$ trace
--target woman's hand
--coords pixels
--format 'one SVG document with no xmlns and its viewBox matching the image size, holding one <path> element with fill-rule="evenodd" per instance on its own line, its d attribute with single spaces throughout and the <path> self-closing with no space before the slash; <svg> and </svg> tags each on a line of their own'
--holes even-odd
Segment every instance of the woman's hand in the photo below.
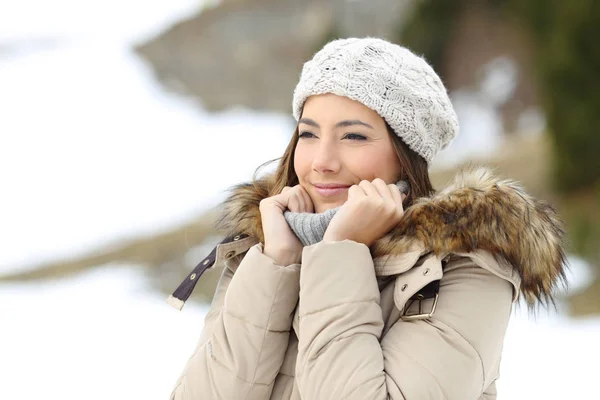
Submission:
<svg viewBox="0 0 600 400">
<path fill-rule="evenodd" d="M 290 228 L 283 215 L 284 211 L 288 209 L 293 212 L 313 212 L 314 208 L 311 198 L 305 190 L 299 185 L 292 187 L 285 187 L 280 194 L 266 198 L 261 201 L 259 206 L 265 243 L 263 253 L 275 261 L 276 264 L 286 266 L 291 264 L 300 262 L 303 246 L 299 240 Z"/>
<path fill-rule="evenodd" d="M 324 241 L 333 241 L 352 240 L 370 246 L 378 239 L 382 237 L 398 224 L 404 213 L 402 202 L 405 197 L 395 184 L 387 184 L 381 179 L 377 178 L 371 182 L 364 180 L 357 185 L 350 186 L 348 193 L 348 199 L 332 219 L 324 235 Z"/>
</svg>

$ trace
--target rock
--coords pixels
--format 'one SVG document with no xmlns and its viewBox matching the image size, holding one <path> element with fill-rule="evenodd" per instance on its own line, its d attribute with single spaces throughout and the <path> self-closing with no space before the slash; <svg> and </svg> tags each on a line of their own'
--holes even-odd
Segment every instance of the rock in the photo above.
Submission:
<svg viewBox="0 0 600 400">
<path fill-rule="evenodd" d="M 197 16 L 178 24 L 162 35 L 136 49 L 140 55 L 150 61 L 159 80 L 172 90 L 199 98 L 205 110 L 216 111 L 235 106 L 241 106 L 256 110 L 290 112 L 292 94 L 304 63 L 326 42 L 337 37 L 360 36 L 376 36 L 393 39 L 413 1 L 383 0 L 356 1 L 336 0 L 331 1 L 319 0 L 298 1 L 288 0 L 224 0 L 217 7 L 205 9 Z"/>
</svg>

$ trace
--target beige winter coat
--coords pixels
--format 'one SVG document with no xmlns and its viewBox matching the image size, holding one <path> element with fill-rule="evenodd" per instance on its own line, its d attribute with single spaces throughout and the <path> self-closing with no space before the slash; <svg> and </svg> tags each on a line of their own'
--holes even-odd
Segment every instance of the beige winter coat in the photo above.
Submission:
<svg viewBox="0 0 600 400">
<path fill-rule="evenodd" d="M 459 175 L 450 187 L 432 198 L 420 200 L 407 210 L 400 225 L 370 248 L 352 241 L 315 244 L 304 248 L 301 264 L 279 266 L 262 253 L 258 203 L 265 192 L 250 186 L 240 186 L 227 203 L 228 227 L 239 233 L 218 246 L 209 262 L 225 266 L 198 344 L 175 386 L 171 399 L 201 399 L 437 399 L 458 400 L 495 399 L 503 342 L 513 302 L 521 294 L 531 307 L 538 300 L 551 300 L 551 290 L 564 276 L 561 225 L 550 207 L 529 197 L 515 183 L 498 181 L 483 169 Z"/>
</svg>

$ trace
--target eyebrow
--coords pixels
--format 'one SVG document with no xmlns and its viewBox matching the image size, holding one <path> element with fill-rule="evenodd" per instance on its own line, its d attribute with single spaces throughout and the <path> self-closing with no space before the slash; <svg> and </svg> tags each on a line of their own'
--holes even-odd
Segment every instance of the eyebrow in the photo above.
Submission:
<svg viewBox="0 0 600 400">
<path fill-rule="evenodd" d="M 335 126 L 336 128 L 343 127 L 347 127 L 357 125 L 359 125 L 367 127 L 371 129 L 374 129 L 371 125 L 362 121 L 358 120 L 345 120 L 338 122 Z M 309 118 L 301 118 L 298 123 L 303 123 L 316 128 L 320 128 L 319 124 L 313 120 Z"/>
</svg>

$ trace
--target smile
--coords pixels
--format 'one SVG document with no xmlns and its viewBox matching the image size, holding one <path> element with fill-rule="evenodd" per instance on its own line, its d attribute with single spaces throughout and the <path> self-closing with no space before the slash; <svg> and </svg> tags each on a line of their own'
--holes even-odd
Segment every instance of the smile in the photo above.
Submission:
<svg viewBox="0 0 600 400">
<path fill-rule="evenodd" d="M 314 186 L 316 190 L 321 196 L 328 197 L 339 195 L 347 192 L 349 188 L 349 186 L 336 185 L 314 185 Z"/>
</svg>

